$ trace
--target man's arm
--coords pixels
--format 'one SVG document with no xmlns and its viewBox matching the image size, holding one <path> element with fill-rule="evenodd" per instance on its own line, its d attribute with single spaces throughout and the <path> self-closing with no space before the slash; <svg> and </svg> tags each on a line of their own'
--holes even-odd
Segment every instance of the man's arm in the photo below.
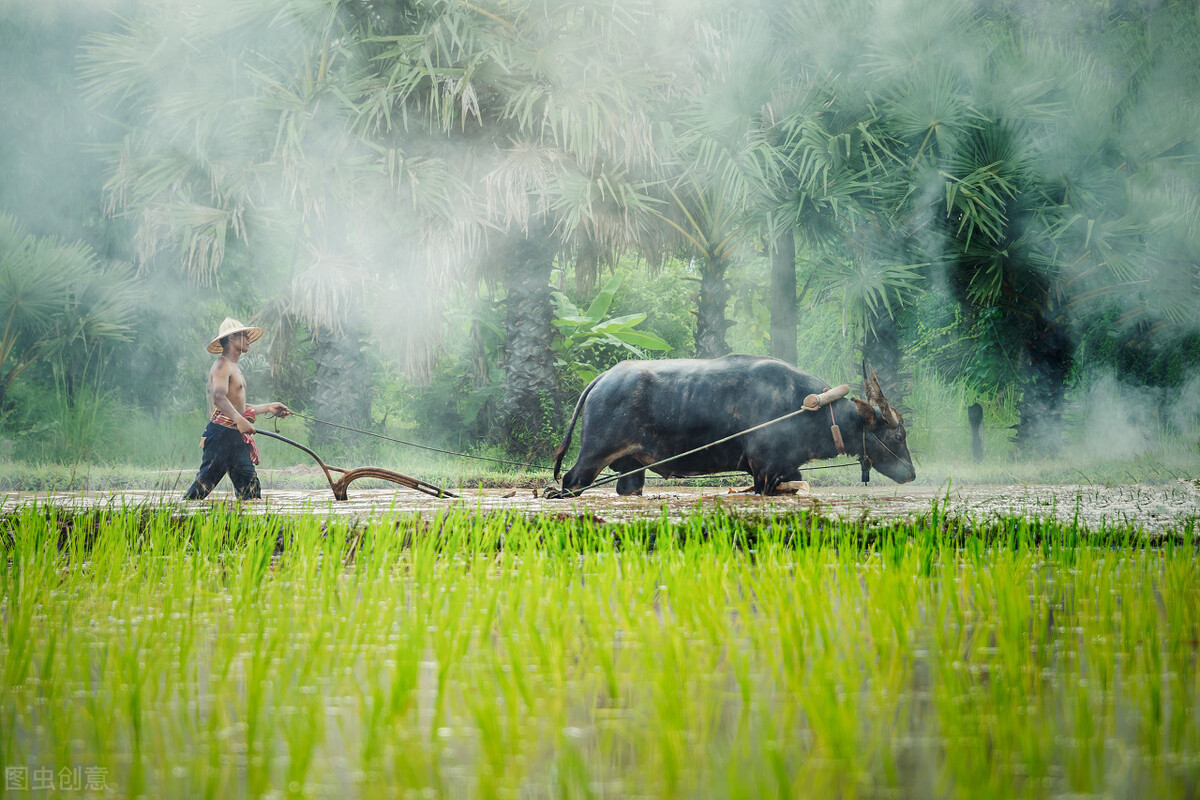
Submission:
<svg viewBox="0 0 1200 800">
<path fill-rule="evenodd" d="M 281 402 L 273 401 L 273 402 L 258 404 L 248 404 L 248 407 L 254 410 L 255 414 L 269 413 L 279 417 L 286 417 L 291 413 L 289 408 Z"/>
<path fill-rule="evenodd" d="M 240 409 L 236 409 L 228 397 L 229 384 L 231 375 L 231 368 L 222 358 L 214 366 L 210 373 L 210 385 L 214 406 L 227 417 L 235 422 L 238 430 L 244 434 L 252 434 L 256 432 L 254 427 L 242 414 Z"/>
</svg>

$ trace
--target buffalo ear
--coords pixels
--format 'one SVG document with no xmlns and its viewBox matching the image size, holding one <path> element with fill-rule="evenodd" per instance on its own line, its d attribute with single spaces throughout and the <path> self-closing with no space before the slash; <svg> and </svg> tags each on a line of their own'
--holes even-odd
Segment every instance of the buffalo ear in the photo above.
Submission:
<svg viewBox="0 0 1200 800">
<path fill-rule="evenodd" d="M 876 416 L 874 408 L 868 403 L 856 398 L 851 398 L 857 408 L 859 414 L 865 426 L 871 427 L 875 424 Z"/>
</svg>

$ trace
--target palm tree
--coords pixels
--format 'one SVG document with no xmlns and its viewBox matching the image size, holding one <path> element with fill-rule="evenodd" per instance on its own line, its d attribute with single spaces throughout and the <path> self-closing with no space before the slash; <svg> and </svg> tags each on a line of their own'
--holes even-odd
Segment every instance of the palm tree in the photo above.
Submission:
<svg viewBox="0 0 1200 800">
<path fill-rule="evenodd" d="M 853 195 L 861 186 L 861 151 L 850 140 L 867 130 L 860 122 L 837 107 L 847 101 L 823 57 L 829 52 L 821 44 L 829 28 L 845 10 L 837 5 L 767 4 L 764 9 L 769 24 L 770 50 L 784 55 L 776 62 L 778 77 L 764 113 L 769 140 L 783 154 L 783 168 L 768 191 L 767 202 L 758 215 L 759 230 L 770 256 L 770 354 L 795 365 L 797 358 L 798 311 L 820 271 L 810 268 L 803 289 L 797 294 L 797 239 L 801 241 L 807 262 L 839 251 L 844 226 L 855 216 Z"/>
<path fill-rule="evenodd" d="M 1151 221 L 1131 201 L 1137 186 L 1146 186 L 1175 212 L 1154 217 L 1159 223 L 1184 217 L 1193 200 L 1182 201 L 1178 172 L 1160 168 L 1195 150 L 1196 110 L 1112 81 L 1112 75 L 1154 75 L 1158 70 L 1178 69 L 1177 54 L 1188 49 L 1166 37 L 1144 37 L 1141 29 L 1130 39 L 1141 43 L 1164 42 L 1146 53 L 1122 44 L 1119 70 L 1111 60 L 1101 69 L 1091 48 L 1069 35 L 1047 36 L 1020 18 L 983 19 L 961 6 L 938 18 L 954 33 L 925 24 L 912 37 L 977 43 L 973 49 L 984 55 L 968 69 L 952 72 L 906 60 L 907 54 L 924 48 L 880 47 L 872 56 L 892 74 L 900 76 L 887 93 L 883 112 L 893 138 L 906 144 L 907 188 L 893 193 L 895 213 L 916 241 L 926 240 L 930 260 L 943 270 L 973 329 L 994 340 L 1007 355 L 1013 382 L 1022 389 L 1018 442 L 1053 449 L 1061 431 L 1059 419 L 1076 346 L 1072 325 L 1089 307 L 1119 299 L 1133 316 L 1149 313 L 1144 287 L 1146 265 L 1161 264 Z M 1167 8 L 1135 13 L 1133 26 L 1149 25 L 1186 33 L 1195 29 L 1195 17 Z M 1125 131 L 1152 118 L 1156 137 L 1128 136 Z M 1129 33 L 1124 25 L 1098 35 L 1111 47 Z"/>
<path fill-rule="evenodd" d="M 280 369 L 302 332 L 312 339 L 318 355 L 322 339 L 346 340 L 333 349 L 341 351 L 364 335 L 360 322 L 412 282 L 424 289 L 402 294 L 412 325 L 403 332 L 423 346 L 396 349 L 412 356 L 409 366 L 419 370 L 439 283 L 438 266 L 419 245 L 424 235 L 436 235 L 455 214 L 455 170 L 439 155 L 364 122 L 378 74 L 368 45 L 384 25 L 416 26 L 421 20 L 413 8 L 391 8 L 384 17 L 369 4 L 235 0 L 214 13 L 202 6 L 145 6 L 117 33 L 95 35 L 84 49 L 81 72 L 89 101 L 126 121 L 128 134 L 113 151 L 107 193 L 110 212 L 135 218 L 140 269 L 179 269 L 194 285 L 230 296 L 229 308 L 243 318 L 250 312 L 271 331 L 269 346 L 274 366 Z M 348 418 L 358 406 L 323 409 L 325 417 Z"/>
<path fill-rule="evenodd" d="M 769 202 L 771 191 L 783 182 L 789 153 L 772 128 L 772 103 L 784 63 L 771 43 L 769 18 L 752 4 L 733 11 L 716 9 L 706 20 L 712 34 L 691 51 L 694 62 L 690 67 L 692 80 L 668 107 L 667 128 L 669 136 L 663 143 L 664 157 L 653 189 L 660 203 L 650 207 L 673 236 L 665 240 L 695 259 L 699 284 L 696 315 L 695 356 L 707 359 L 729 353 L 725 332 L 733 324 L 725 315 L 730 295 L 726 273 L 756 232 L 757 213 Z"/>
<path fill-rule="evenodd" d="M 771 354 L 795 362 L 798 309 L 805 299 L 834 300 L 841 306 L 846 331 L 860 337 L 891 397 L 903 396 L 895 382 L 899 351 L 875 352 L 875 345 L 896 328 L 893 319 L 921 281 L 921 264 L 887 203 L 900 187 L 903 166 L 897 154 L 902 144 L 893 139 L 879 108 L 879 89 L 886 83 L 868 74 L 863 61 L 872 43 L 866 32 L 876 28 L 863 22 L 875 19 L 882 8 L 869 0 L 842 0 L 817 5 L 767 4 L 773 51 L 783 54 L 774 68 L 778 77 L 763 116 L 772 146 L 779 150 L 781 168 L 767 187 L 765 201 L 756 212 L 757 229 L 771 255 Z M 796 295 L 797 251 L 807 267 L 805 284 Z"/>
<path fill-rule="evenodd" d="M 130 338 L 135 309 L 134 278 L 119 266 L 102 264 L 87 244 L 29 235 L 24 225 L 10 215 L 0 214 L 0 364 L 0 412 L 7 410 L 9 390 L 24 372 L 40 362 L 55 362 L 66 385 L 67 399 L 70 403 L 86 363 L 104 346 Z"/>
<path fill-rule="evenodd" d="M 885 204 L 901 167 L 895 154 L 898 145 L 883 128 L 878 111 L 858 93 L 854 85 L 831 78 L 827 89 L 817 94 L 810 111 L 788 119 L 792 169 L 788 171 L 772 215 L 775 222 L 789 236 L 799 240 L 811 265 L 803 293 L 813 289 L 817 298 L 831 298 L 840 304 L 844 328 L 862 337 L 864 353 L 895 400 L 902 400 L 895 326 L 896 316 L 924 281 L 923 268 L 907 239 L 907 235 Z M 795 266 L 782 259 L 773 264 L 773 271 L 795 271 Z"/>
<path fill-rule="evenodd" d="M 663 80 L 622 50 L 620 37 L 653 20 L 651 10 L 636 2 L 515 3 L 491 6 L 441 2 L 417 35 L 394 37 L 379 58 L 382 66 L 373 96 L 380 98 L 375 118 L 404 132 L 418 128 L 438 136 L 470 170 L 462 179 L 473 188 L 468 213 L 473 224 L 462 226 L 453 245 L 470 254 L 479 278 L 502 285 L 506 301 L 505 333 L 506 377 L 499 432 L 508 443 L 524 442 L 528 451 L 550 445 L 558 415 L 557 372 L 551 347 L 553 334 L 550 274 L 555 258 L 575 253 L 585 281 L 593 277 L 603 258 L 629 247 L 643 231 L 639 218 L 649 198 L 637 188 L 635 173 L 653 158 L 646 94 Z M 405 121 L 396 109 L 406 109 Z"/>
</svg>

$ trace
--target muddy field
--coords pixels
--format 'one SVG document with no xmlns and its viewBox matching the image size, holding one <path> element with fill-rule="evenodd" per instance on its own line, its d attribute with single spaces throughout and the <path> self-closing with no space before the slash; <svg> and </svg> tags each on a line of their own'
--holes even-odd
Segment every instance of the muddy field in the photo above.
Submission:
<svg viewBox="0 0 1200 800">
<path fill-rule="evenodd" d="M 350 488 L 348 502 L 334 501 L 329 490 L 264 490 L 264 500 L 245 504 L 246 511 L 265 514 L 316 514 L 363 520 L 394 513 L 432 514 L 452 506 L 474 510 L 578 515 L 586 513 L 610 523 L 666 515 L 675 520 L 693 512 L 723 508 L 746 514 L 767 515 L 809 509 L 830 517 L 880 520 L 911 517 L 931 512 L 936 502 L 942 511 L 979 521 L 1010 514 L 1041 518 L 1053 516 L 1066 521 L 1078 518 L 1091 530 L 1119 524 L 1132 524 L 1152 533 L 1193 531 L 1200 511 L 1200 481 L 1179 480 L 1163 484 L 1137 484 L 1109 487 L 1089 485 L 994 485 L 932 486 L 820 487 L 796 495 L 765 498 L 721 488 L 648 488 L 642 497 L 618 497 L 610 487 L 593 490 L 576 499 L 547 499 L 532 489 L 460 489 L 456 499 L 440 499 L 404 488 Z M 34 503 L 75 509 L 172 504 L 201 514 L 214 504 L 235 502 L 224 484 L 207 501 L 181 502 L 177 491 L 0 493 L 0 511 L 7 514 Z"/>
</svg>

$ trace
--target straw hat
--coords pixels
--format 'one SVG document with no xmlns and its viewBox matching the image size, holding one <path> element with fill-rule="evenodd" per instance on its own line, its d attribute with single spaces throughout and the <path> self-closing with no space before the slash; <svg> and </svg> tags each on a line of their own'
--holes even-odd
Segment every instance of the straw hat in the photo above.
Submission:
<svg viewBox="0 0 1200 800">
<path fill-rule="evenodd" d="M 247 332 L 249 342 L 253 343 L 263 336 L 263 329 L 259 327 L 247 326 L 230 317 L 226 317 L 220 324 L 217 336 L 208 344 L 207 351 L 214 354 L 221 354 L 223 349 L 220 343 L 221 339 L 240 332 Z"/>
</svg>

